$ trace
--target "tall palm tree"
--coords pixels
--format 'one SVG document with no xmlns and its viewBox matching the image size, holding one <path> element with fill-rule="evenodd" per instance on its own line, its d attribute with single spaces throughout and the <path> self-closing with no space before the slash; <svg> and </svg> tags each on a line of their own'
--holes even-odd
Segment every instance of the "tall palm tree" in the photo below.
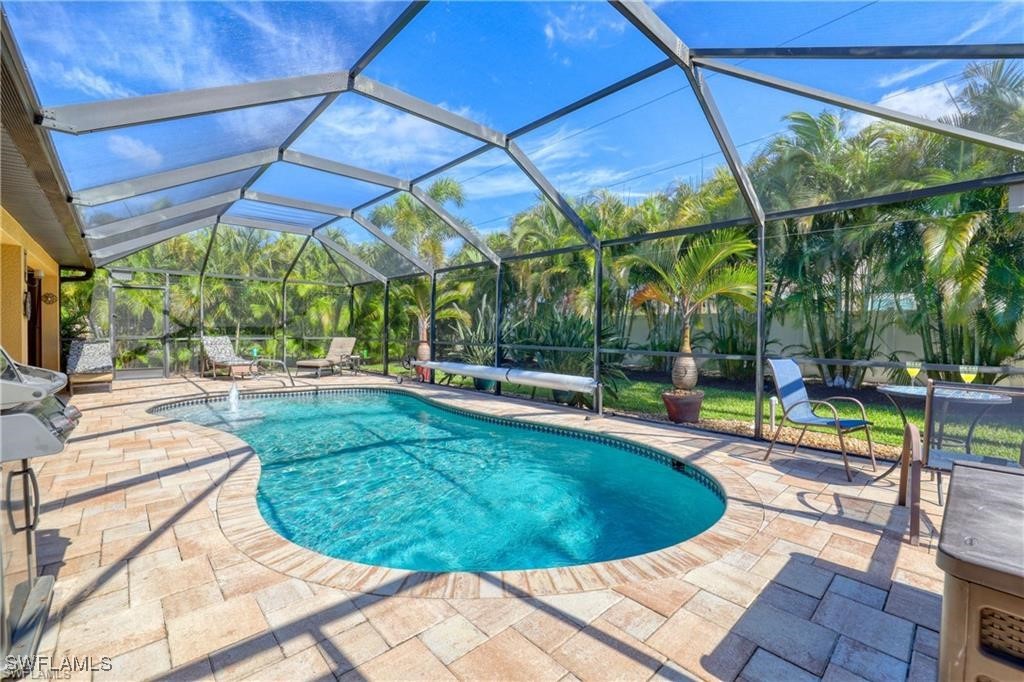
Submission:
<svg viewBox="0 0 1024 682">
<path fill-rule="evenodd" d="M 654 300 L 667 308 L 678 310 L 682 326 L 678 357 L 674 360 L 671 374 L 673 386 L 679 390 L 691 390 L 697 385 L 698 371 L 692 352 L 692 334 L 697 315 L 704 306 L 722 296 L 745 306 L 752 306 L 756 300 L 757 282 L 756 268 L 747 258 L 757 248 L 745 233 L 739 230 L 723 230 L 692 237 L 685 237 L 668 240 L 649 255 L 628 256 L 636 265 L 649 269 L 653 279 L 639 288 L 633 295 L 630 302 L 637 307 Z"/>
<path fill-rule="evenodd" d="M 395 296 L 406 316 L 415 321 L 418 343 L 417 355 L 422 361 L 430 357 L 419 357 L 425 350 L 429 356 L 431 303 L 430 299 L 430 279 L 423 277 L 418 277 L 409 282 L 404 282 L 394 290 Z M 457 305 L 464 301 L 470 292 L 471 284 L 464 282 L 451 288 L 437 287 L 434 311 L 435 320 L 456 320 L 467 324 L 471 317 Z"/>
<path fill-rule="evenodd" d="M 393 203 L 376 207 L 371 213 L 370 219 L 379 226 L 390 231 L 394 239 L 417 254 L 436 268 L 444 266 L 446 259 L 445 243 L 456 235 L 443 221 L 409 193 L 401 193 Z M 432 183 L 427 189 L 427 194 L 440 204 L 450 203 L 459 208 L 463 207 L 465 197 L 461 184 L 450 178 L 440 178 Z"/>
</svg>

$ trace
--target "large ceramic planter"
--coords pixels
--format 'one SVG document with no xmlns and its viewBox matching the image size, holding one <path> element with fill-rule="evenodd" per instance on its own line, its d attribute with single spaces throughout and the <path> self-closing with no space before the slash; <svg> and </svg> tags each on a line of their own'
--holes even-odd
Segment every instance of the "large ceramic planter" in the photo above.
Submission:
<svg viewBox="0 0 1024 682">
<path fill-rule="evenodd" d="M 420 361 L 429 361 L 431 355 L 429 342 L 422 340 L 418 344 L 416 350 L 416 358 Z M 417 374 L 423 382 L 429 381 L 431 370 L 423 367 L 417 367 L 416 370 Z"/>
<path fill-rule="evenodd" d="M 666 407 L 669 419 L 675 423 L 694 423 L 699 421 L 700 409 L 704 395 L 703 391 L 689 391 L 685 392 L 666 392 L 662 394 L 662 399 Z"/>
<path fill-rule="evenodd" d="M 552 389 L 553 398 L 556 402 L 566 404 L 571 404 L 575 398 L 576 392 L 572 391 L 558 390 Z"/>
<path fill-rule="evenodd" d="M 497 381 L 489 379 L 473 378 L 474 388 L 479 391 L 493 391 Z"/>
</svg>

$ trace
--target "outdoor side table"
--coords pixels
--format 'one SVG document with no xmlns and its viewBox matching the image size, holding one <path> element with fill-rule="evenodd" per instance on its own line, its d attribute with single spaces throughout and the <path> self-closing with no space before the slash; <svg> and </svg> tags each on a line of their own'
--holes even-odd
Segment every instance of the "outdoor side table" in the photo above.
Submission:
<svg viewBox="0 0 1024 682">
<path fill-rule="evenodd" d="M 990 409 L 998 405 L 1006 405 L 1012 402 L 1011 397 L 978 391 L 973 391 L 968 388 L 961 390 L 952 390 L 945 388 L 936 388 L 934 392 L 935 396 L 942 399 L 944 407 L 954 404 L 977 411 L 966 436 L 965 449 L 968 454 L 971 450 L 971 443 L 976 425 L 981 418 Z M 924 386 L 882 385 L 876 388 L 891 401 L 897 410 L 905 426 L 909 422 L 901 402 L 913 401 L 924 401 L 927 396 L 927 390 Z M 940 443 L 942 437 L 941 432 L 939 437 Z"/>
<path fill-rule="evenodd" d="M 982 417 L 990 409 L 998 405 L 1007 405 L 1013 401 L 1007 396 L 999 395 L 966 389 L 962 390 L 951 390 L 944 388 L 935 388 L 935 396 L 943 399 L 944 407 L 948 408 L 949 404 L 958 404 L 977 411 L 966 435 L 965 450 L 969 455 L 975 428 Z M 877 387 L 878 392 L 886 396 L 896 409 L 901 418 L 905 429 L 909 421 L 902 403 L 913 401 L 925 402 L 927 395 L 927 387 L 915 385 L 892 385 L 884 384 Z M 902 461 L 898 460 L 875 479 L 877 480 L 885 478 L 891 474 Z M 937 437 L 940 444 L 943 434 L 941 428 Z"/>
<path fill-rule="evenodd" d="M 953 470 L 937 555 L 937 565 L 946 572 L 941 624 L 939 680 L 1024 680 L 1024 471 L 973 463 L 956 463 Z"/>
<path fill-rule="evenodd" d="M 279 366 L 286 375 L 292 386 L 296 385 L 288 367 L 284 361 L 272 358 L 262 357 L 255 357 L 249 365 L 249 376 L 253 378 L 259 377 L 268 374 L 268 367 Z"/>
</svg>

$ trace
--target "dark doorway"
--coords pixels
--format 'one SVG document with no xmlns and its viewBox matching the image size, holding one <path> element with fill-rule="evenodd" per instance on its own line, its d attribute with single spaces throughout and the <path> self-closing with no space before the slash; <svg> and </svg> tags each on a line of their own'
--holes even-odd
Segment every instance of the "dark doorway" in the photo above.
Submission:
<svg viewBox="0 0 1024 682">
<path fill-rule="evenodd" d="M 27 319 L 28 330 L 27 339 L 27 364 L 35 366 L 41 366 L 43 361 L 42 354 L 42 276 L 37 276 L 36 271 L 29 269 L 26 273 L 27 290 L 25 304 L 25 312 Z"/>
</svg>

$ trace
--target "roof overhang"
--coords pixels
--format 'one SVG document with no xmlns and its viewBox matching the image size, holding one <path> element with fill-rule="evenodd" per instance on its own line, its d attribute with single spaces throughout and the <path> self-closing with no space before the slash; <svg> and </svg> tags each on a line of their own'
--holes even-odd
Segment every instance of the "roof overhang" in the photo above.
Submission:
<svg viewBox="0 0 1024 682">
<path fill-rule="evenodd" d="M 89 268 L 93 265 L 74 210 L 68 200 L 69 192 L 56 154 L 46 132 L 33 122 L 38 103 L 21 58 L 17 52 L 6 16 L 2 17 L 2 150 L 0 154 L 0 203 L 31 237 L 61 266 Z"/>
</svg>

